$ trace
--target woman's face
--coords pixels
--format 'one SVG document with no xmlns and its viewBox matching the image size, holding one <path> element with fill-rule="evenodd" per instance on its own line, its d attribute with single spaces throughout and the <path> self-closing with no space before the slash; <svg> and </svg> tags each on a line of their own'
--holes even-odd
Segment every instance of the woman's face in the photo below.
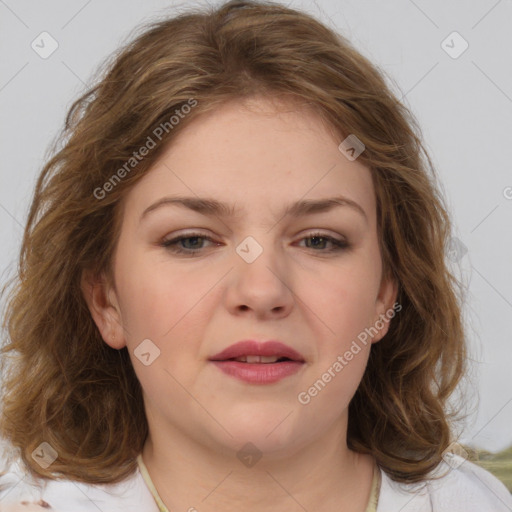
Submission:
<svg viewBox="0 0 512 512">
<path fill-rule="evenodd" d="M 296 111 L 291 103 L 287 113 L 274 111 L 271 103 L 261 98 L 252 101 L 250 110 L 235 101 L 191 123 L 173 142 L 153 168 L 127 193 L 120 236 L 114 259 L 114 287 L 107 292 L 112 305 L 105 316 L 118 322 L 98 321 L 106 342 L 119 349 L 126 344 L 143 390 L 150 431 L 178 431 L 198 443 L 217 449 L 239 449 L 249 441 L 266 454 L 285 454 L 313 442 L 329 432 L 345 432 L 348 407 L 365 370 L 376 323 L 380 329 L 373 342 L 380 340 L 388 328 L 381 316 L 392 308 L 397 290 L 391 282 L 381 282 L 382 267 L 377 238 L 375 198 L 370 171 L 357 160 L 351 161 L 338 149 L 339 143 L 314 114 Z M 228 356 L 213 357 L 241 340 L 278 341 L 297 352 L 287 363 L 249 357 L 249 362 L 226 361 Z M 268 345 L 266 355 L 291 356 L 283 347 Z M 254 355 L 262 346 L 240 347 L 241 357 Z M 344 197 L 348 202 L 326 202 Z"/>
</svg>

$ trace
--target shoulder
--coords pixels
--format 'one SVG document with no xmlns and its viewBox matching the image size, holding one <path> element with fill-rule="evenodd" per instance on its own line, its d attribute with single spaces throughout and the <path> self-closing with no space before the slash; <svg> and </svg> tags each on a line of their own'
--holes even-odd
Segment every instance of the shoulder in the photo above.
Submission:
<svg viewBox="0 0 512 512">
<path fill-rule="evenodd" d="M 377 512 L 479 512 L 483 511 L 496 512 L 512 512 L 512 496 L 504 484 L 488 471 L 458 455 L 451 454 L 448 462 L 444 461 L 432 473 L 432 477 L 421 483 L 413 484 L 403 484 L 392 481 L 385 472 L 381 471 L 382 480 Z"/>
<path fill-rule="evenodd" d="M 72 510 L 76 512 L 95 512 L 102 510 L 113 512 L 158 512 L 158 508 L 141 475 L 139 470 L 122 482 L 114 484 L 86 484 L 70 480 L 47 480 L 32 477 L 25 468 L 21 460 L 14 455 L 12 451 L 8 453 L 4 449 L 0 453 L 0 512 L 13 512 L 20 511 L 27 512 L 49 510 L 56 512 L 62 512 Z M 0 447 L 5 448 L 5 444 Z"/>
</svg>

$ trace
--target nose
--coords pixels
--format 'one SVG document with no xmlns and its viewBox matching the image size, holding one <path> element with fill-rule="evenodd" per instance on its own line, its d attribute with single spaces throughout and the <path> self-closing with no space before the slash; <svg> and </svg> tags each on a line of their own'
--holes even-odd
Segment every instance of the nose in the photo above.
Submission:
<svg viewBox="0 0 512 512">
<path fill-rule="evenodd" d="M 252 244 L 239 246 L 239 251 L 234 253 L 235 267 L 229 274 L 230 279 L 226 296 L 227 306 L 231 313 L 235 315 L 252 315 L 258 319 L 276 319 L 285 317 L 290 314 L 294 304 L 295 298 L 293 290 L 292 276 L 289 267 L 287 270 L 284 256 L 272 248 L 270 244 L 258 244 L 259 248 L 255 253 L 255 242 L 253 238 Z M 248 247 L 253 253 L 250 257 L 246 257 L 243 250 Z M 259 255 L 253 260 L 255 254 Z"/>
</svg>

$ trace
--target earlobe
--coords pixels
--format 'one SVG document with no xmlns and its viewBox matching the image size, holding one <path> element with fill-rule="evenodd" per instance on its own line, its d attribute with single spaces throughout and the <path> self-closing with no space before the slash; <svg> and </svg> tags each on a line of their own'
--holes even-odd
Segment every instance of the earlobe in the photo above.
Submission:
<svg viewBox="0 0 512 512">
<path fill-rule="evenodd" d="M 375 343 L 381 340 L 388 332 L 391 319 L 396 315 L 395 305 L 398 294 L 398 281 L 392 277 L 387 277 L 382 279 L 381 285 L 376 305 L 376 315 L 374 326 L 379 332 L 372 338 L 372 343 Z"/>
<path fill-rule="evenodd" d="M 120 349 L 126 346 L 118 303 L 115 291 L 104 276 L 93 275 L 92 272 L 84 271 L 81 280 L 81 287 L 84 298 L 87 304 L 92 317 L 104 341 L 113 348 Z"/>
</svg>

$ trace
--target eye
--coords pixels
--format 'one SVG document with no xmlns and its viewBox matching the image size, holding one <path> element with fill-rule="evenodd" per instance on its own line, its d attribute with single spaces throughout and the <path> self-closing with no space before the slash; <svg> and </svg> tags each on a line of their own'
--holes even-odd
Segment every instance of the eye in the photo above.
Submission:
<svg viewBox="0 0 512 512">
<path fill-rule="evenodd" d="M 321 252 L 328 253 L 340 251 L 349 248 L 350 244 L 344 240 L 338 239 L 329 235 L 319 232 L 315 233 L 312 233 L 307 237 L 302 238 L 301 241 L 310 241 L 308 245 L 306 242 L 306 247 L 312 249 L 316 252 Z M 329 244 L 328 248 L 326 244 Z"/>
<path fill-rule="evenodd" d="M 161 245 L 171 252 L 179 254 L 194 254 L 200 252 L 204 247 L 204 242 L 206 241 L 214 243 L 213 239 L 200 233 L 188 233 L 172 239 L 162 241 Z"/>
<path fill-rule="evenodd" d="M 195 233 L 186 233 L 177 237 L 168 240 L 164 239 L 160 245 L 175 254 L 189 255 L 190 256 L 204 252 L 204 249 L 213 245 L 218 246 L 222 244 L 216 242 L 210 237 L 203 234 Z M 299 240 L 306 242 L 305 247 L 319 253 L 329 253 L 338 252 L 349 248 L 350 244 L 344 240 L 319 232 L 315 232 Z M 205 245 L 206 241 L 209 244 Z"/>
</svg>

